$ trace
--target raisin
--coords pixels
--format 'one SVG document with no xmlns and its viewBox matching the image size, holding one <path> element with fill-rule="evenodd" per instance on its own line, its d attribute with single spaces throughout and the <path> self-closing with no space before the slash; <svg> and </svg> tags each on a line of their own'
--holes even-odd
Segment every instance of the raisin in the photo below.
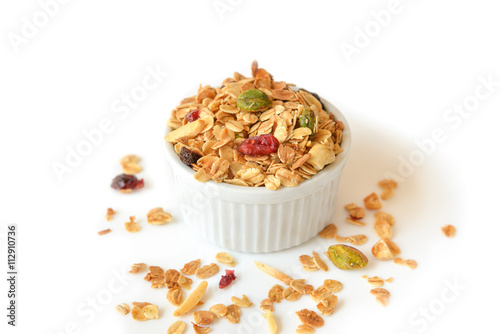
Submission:
<svg viewBox="0 0 500 334">
<path fill-rule="evenodd" d="M 273 135 L 269 134 L 265 134 L 258 136 L 249 138 L 243 141 L 238 148 L 237 151 L 242 154 L 255 156 L 259 156 L 266 155 L 277 152 L 279 146 L 279 142 Z"/>
<path fill-rule="evenodd" d="M 144 187 L 144 180 L 142 179 L 137 179 L 137 177 L 133 175 L 121 174 L 117 176 L 112 180 L 111 188 L 118 190 L 129 190 L 139 189 Z"/>
<path fill-rule="evenodd" d="M 324 110 L 326 111 L 325 105 L 324 104 L 317 93 L 314 93 L 307 90 L 303 88 L 298 89 L 301 90 L 302 90 L 314 96 L 320 103 L 323 109 Z"/>
<path fill-rule="evenodd" d="M 198 154 L 190 150 L 185 147 L 182 147 L 179 156 L 180 158 L 183 163 L 190 167 L 192 167 L 193 164 L 196 164 L 197 160 L 201 158 L 201 155 Z"/>
<path fill-rule="evenodd" d="M 219 284 L 219 288 L 222 289 L 226 287 L 232 283 L 237 277 L 234 274 L 234 270 L 230 270 L 226 269 L 226 275 L 222 275 Z"/>
<path fill-rule="evenodd" d="M 185 117 L 185 118 L 188 122 L 192 122 L 200 118 L 200 110 L 198 108 L 189 112 Z"/>
</svg>

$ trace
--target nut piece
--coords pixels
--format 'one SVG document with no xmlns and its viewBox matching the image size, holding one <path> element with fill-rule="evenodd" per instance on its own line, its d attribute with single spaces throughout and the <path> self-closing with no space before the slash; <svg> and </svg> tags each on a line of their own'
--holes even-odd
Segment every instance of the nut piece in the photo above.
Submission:
<svg viewBox="0 0 500 334">
<path fill-rule="evenodd" d="M 214 275 L 219 271 L 219 267 L 217 264 L 211 263 L 211 264 L 203 266 L 203 267 L 196 269 L 195 274 L 198 279 L 205 279 L 210 277 Z"/>
<path fill-rule="evenodd" d="M 259 262 L 255 261 L 254 262 L 258 269 L 280 280 L 286 284 L 286 285 L 290 285 L 290 280 L 291 282 L 292 278 L 285 274 L 274 268 Z"/>
<path fill-rule="evenodd" d="M 372 254 L 378 259 L 383 260 L 387 260 L 392 259 L 401 252 L 399 248 L 395 243 L 388 239 L 383 238 L 385 239 L 380 239 L 372 248 Z"/>
<path fill-rule="evenodd" d="M 334 280 L 330 279 L 326 279 L 323 284 L 324 288 L 325 287 L 333 293 L 336 293 L 342 290 L 343 286 L 341 282 Z"/>
<path fill-rule="evenodd" d="M 317 252 L 313 251 L 313 258 L 314 262 L 318 268 L 324 271 L 328 271 L 328 267 L 324 261 L 322 260 Z"/>
<path fill-rule="evenodd" d="M 191 275 L 195 274 L 196 270 L 200 267 L 201 263 L 201 260 L 199 259 L 188 262 L 184 266 L 180 271 L 185 275 Z"/>
<path fill-rule="evenodd" d="M 456 233 L 456 228 L 452 225 L 446 225 L 441 228 L 442 233 L 447 237 L 454 237 Z"/>
<path fill-rule="evenodd" d="M 183 293 L 181 288 L 179 287 L 172 287 L 174 288 L 170 288 L 167 293 L 167 299 L 171 304 L 175 306 L 179 306 L 182 304 L 183 298 Z"/>
<path fill-rule="evenodd" d="M 129 273 L 134 274 L 138 273 L 146 269 L 147 265 L 143 263 L 136 263 L 131 266 L 131 271 L 130 269 Z"/>
<path fill-rule="evenodd" d="M 375 193 L 371 193 L 371 194 L 364 198 L 364 202 L 366 209 L 377 210 L 381 208 L 382 208 L 382 204 L 379 199 L 377 194 Z"/>
<path fill-rule="evenodd" d="M 265 110 L 272 106 L 272 100 L 267 94 L 260 90 L 256 89 L 251 89 L 244 92 L 239 95 L 237 101 L 236 106 L 241 110 L 253 112 Z"/>
<path fill-rule="evenodd" d="M 237 263 L 237 262 L 234 261 L 234 257 L 229 254 L 225 252 L 221 252 L 217 254 L 216 255 L 216 260 L 220 263 L 225 264 L 231 267 L 235 267 Z"/>
<path fill-rule="evenodd" d="M 340 269 L 344 270 L 357 269 L 363 268 L 367 265 L 368 261 L 367 257 L 360 251 L 353 247 L 341 244 L 337 244 L 329 247 L 328 251 L 328 255 L 333 264 Z"/>
<path fill-rule="evenodd" d="M 386 306 L 388 302 L 388 297 L 389 299 L 390 295 L 389 291 L 383 288 L 375 288 L 370 291 L 370 293 L 376 296 L 376 301 L 383 306 Z"/>
<path fill-rule="evenodd" d="M 274 310 L 273 302 L 270 299 L 266 298 L 267 299 L 262 300 L 260 305 L 260 309 L 263 311 L 269 310 L 269 311 L 273 312 Z"/>
<path fill-rule="evenodd" d="M 328 224 L 320 233 L 319 231 L 319 236 L 328 239 L 330 239 L 335 237 L 337 230 L 337 229 L 336 225 L 332 224 Z"/>
<path fill-rule="evenodd" d="M 138 224 L 135 221 L 136 217 L 134 216 L 130 216 L 130 222 L 128 222 L 124 223 L 125 227 L 125 230 L 129 232 L 134 233 L 138 232 L 140 228 Z"/>
<path fill-rule="evenodd" d="M 391 227 L 388 222 L 382 219 L 377 219 L 374 224 L 374 229 L 378 236 L 383 239 L 383 238 L 390 239 L 392 234 Z"/>
<path fill-rule="evenodd" d="M 242 295 L 242 298 L 240 299 L 236 297 L 235 296 L 231 297 L 231 301 L 236 305 L 240 307 L 244 307 L 244 308 L 252 306 L 253 304 L 248 298 L 246 295 Z"/>
<path fill-rule="evenodd" d="M 163 210 L 160 206 L 156 208 L 152 209 L 148 212 L 147 217 L 147 222 L 154 225 L 161 225 L 171 221 L 171 215 Z"/>
<path fill-rule="evenodd" d="M 170 325 L 167 331 L 167 334 L 183 334 L 185 330 L 186 326 L 187 325 L 183 322 L 181 321 L 177 321 Z"/>
<path fill-rule="evenodd" d="M 199 118 L 198 120 L 188 123 L 170 132 L 165 136 L 165 140 L 169 142 L 174 143 L 178 142 L 183 139 L 190 139 L 196 137 L 203 129 L 205 125 L 205 121 Z"/>
<path fill-rule="evenodd" d="M 102 230 L 98 232 L 98 235 L 102 236 L 103 235 L 107 234 L 111 232 L 111 229 L 104 229 L 106 230 Z"/>
<path fill-rule="evenodd" d="M 208 285 L 208 281 L 202 281 L 193 291 L 179 307 L 178 309 L 174 311 L 173 315 L 176 316 L 180 316 L 188 312 L 198 304 L 203 296 L 206 290 Z"/>
<path fill-rule="evenodd" d="M 228 311 L 225 317 L 229 322 L 235 324 L 239 322 L 240 321 L 241 311 L 240 307 L 236 305 L 232 304 L 227 307 Z"/>
<path fill-rule="evenodd" d="M 283 298 L 283 293 L 284 289 L 281 285 L 277 284 L 276 284 L 269 290 L 268 295 L 269 300 L 273 303 L 276 302 L 276 303 L 280 303 Z"/>
<path fill-rule="evenodd" d="M 115 307 L 117 311 L 118 312 L 123 315 L 127 315 L 130 311 L 130 310 L 129 306 L 125 303 L 121 303 L 123 304 L 120 304 Z"/>
<path fill-rule="evenodd" d="M 277 326 L 277 324 L 274 316 L 272 312 L 268 310 L 262 315 L 267 319 L 267 321 L 268 325 L 270 334 L 276 334 L 278 329 Z"/>
<path fill-rule="evenodd" d="M 139 163 L 139 158 L 135 155 L 128 155 L 123 157 L 120 161 L 122 168 L 124 174 L 133 175 L 139 173 L 143 169 L 139 166 L 138 161 Z"/>
<path fill-rule="evenodd" d="M 105 215 L 107 221 L 110 221 L 111 220 L 113 215 L 116 213 L 112 208 L 108 208 L 106 213 L 106 217 Z"/>
<path fill-rule="evenodd" d="M 324 325 L 324 321 L 318 314 L 313 311 L 306 309 L 304 309 L 297 312 L 296 313 L 298 316 L 300 320 L 304 325 L 308 325 L 312 327 L 317 327 L 315 328 L 321 327 Z"/>
<path fill-rule="evenodd" d="M 227 314 L 228 310 L 226 306 L 222 304 L 217 304 L 215 305 L 214 305 L 209 309 L 217 318 L 221 318 L 225 316 Z"/>
<path fill-rule="evenodd" d="M 199 325 L 207 325 L 211 324 L 214 320 L 215 316 L 212 312 L 208 311 L 195 311 L 193 314 L 194 322 Z"/>
<path fill-rule="evenodd" d="M 309 154 L 311 155 L 307 161 L 310 165 L 314 167 L 316 171 L 320 171 L 327 165 L 335 161 L 335 154 L 332 148 L 329 146 L 321 144 L 316 144 L 310 149 Z"/>
</svg>

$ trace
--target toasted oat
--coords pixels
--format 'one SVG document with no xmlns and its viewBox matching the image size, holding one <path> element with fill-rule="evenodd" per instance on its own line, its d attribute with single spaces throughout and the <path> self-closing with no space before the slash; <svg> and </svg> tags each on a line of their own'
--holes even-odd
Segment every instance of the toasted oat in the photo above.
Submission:
<svg viewBox="0 0 500 334">
<path fill-rule="evenodd" d="M 382 211 L 379 211 L 375 212 L 374 216 L 376 220 L 383 220 L 387 222 L 390 226 L 393 226 L 395 222 L 393 216 L 388 213 Z"/>
<path fill-rule="evenodd" d="M 229 254 L 225 252 L 221 252 L 217 254 L 216 255 L 216 260 L 220 263 L 225 264 L 231 267 L 235 267 L 237 263 L 236 261 L 235 263 L 234 257 Z"/>
<path fill-rule="evenodd" d="M 276 334 L 278 330 L 276 321 L 274 316 L 272 312 L 268 310 L 264 312 L 264 317 L 265 317 L 267 321 L 270 334 Z"/>
<path fill-rule="evenodd" d="M 272 267 L 256 261 L 254 261 L 254 262 L 257 267 L 257 268 L 273 277 L 274 277 L 280 280 L 286 284 L 286 285 L 290 285 L 292 278 L 276 269 Z"/>
<path fill-rule="evenodd" d="M 117 311 L 118 312 L 123 315 L 127 315 L 130 311 L 130 307 L 125 303 L 121 303 L 123 304 L 120 304 L 115 307 Z"/>
<path fill-rule="evenodd" d="M 329 239 L 334 238 L 337 232 L 337 227 L 333 224 L 328 224 L 320 233 L 319 231 L 319 236 L 324 238 Z"/>
<path fill-rule="evenodd" d="M 145 302 L 146 303 L 140 302 L 135 302 L 134 301 L 132 311 L 131 309 L 132 318 L 137 321 L 145 321 L 153 319 L 158 319 L 158 306 Z"/>
<path fill-rule="evenodd" d="M 387 200 L 391 198 L 394 194 L 394 191 L 395 190 L 386 188 L 387 189 L 383 189 L 380 196 L 382 200 Z"/>
<path fill-rule="evenodd" d="M 134 274 L 138 273 L 146 269 L 147 267 L 147 265 L 143 263 L 136 263 L 131 266 L 131 271 L 130 269 L 129 273 Z"/>
<path fill-rule="evenodd" d="M 380 239 L 372 248 L 372 254 L 378 259 L 383 260 L 387 260 L 392 259 L 401 252 L 399 248 L 395 243 L 388 239 Z"/>
<path fill-rule="evenodd" d="M 203 327 L 196 325 L 198 324 L 192 323 L 193 327 L 194 330 L 196 334 L 205 334 L 209 332 L 210 331 L 210 327 Z"/>
<path fill-rule="evenodd" d="M 390 239 L 392 235 L 391 227 L 389 223 L 386 221 L 381 219 L 377 219 L 374 224 L 374 229 L 377 235 L 381 238 L 383 238 Z"/>
<path fill-rule="evenodd" d="M 108 208 L 106 213 L 106 217 L 105 215 L 107 221 L 110 221 L 115 213 L 116 213 L 112 208 Z"/>
<path fill-rule="evenodd" d="M 300 324 L 296 330 L 296 333 L 299 334 L 311 334 L 315 332 L 315 329 L 311 326 L 303 324 L 301 326 Z"/>
<path fill-rule="evenodd" d="M 140 228 L 138 224 L 135 221 L 136 217 L 132 216 L 130 216 L 130 222 L 128 222 L 124 223 L 125 227 L 125 230 L 132 233 L 138 232 Z"/>
<path fill-rule="evenodd" d="M 159 315 L 158 310 L 158 306 L 156 305 L 147 305 L 147 306 L 143 308 L 143 313 L 146 318 L 151 320 L 152 319 L 158 319 Z"/>
<path fill-rule="evenodd" d="M 347 242 L 351 243 L 353 245 L 358 245 L 356 246 L 362 245 L 367 242 L 368 239 L 366 235 L 360 234 L 357 235 L 349 236 Z"/>
<path fill-rule="evenodd" d="M 388 297 L 389 299 L 390 295 L 389 291 L 383 288 L 375 288 L 371 290 L 370 293 L 376 296 L 376 301 L 383 306 L 386 306 L 388 302 Z"/>
<path fill-rule="evenodd" d="M 157 266 L 150 266 L 149 268 L 150 272 L 149 275 L 148 280 L 152 283 L 151 288 L 160 288 L 164 286 L 165 285 L 165 281 L 164 272 L 162 268 Z"/>
<path fill-rule="evenodd" d="M 338 302 L 338 298 L 336 295 L 332 294 L 322 299 L 317 305 L 318 310 L 322 313 L 320 314 L 327 316 L 332 314 Z"/>
<path fill-rule="evenodd" d="M 267 298 L 263 300 L 262 300 L 260 305 L 260 309 L 263 311 L 269 310 L 269 311 L 273 312 L 274 310 L 273 302 L 268 298 Z"/>
<path fill-rule="evenodd" d="M 452 225 L 446 225 L 441 228 L 442 233 L 447 237 L 454 237 L 456 233 L 456 228 Z"/>
<path fill-rule="evenodd" d="M 313 251 L 313 260 L 317 267 L 322 270 L 324 271 L 328 271 L 328 267 L 324 261 L 322 260 L 317 252 Z"/>
<path fill-rule="evenodd" d="M 296 313 L 303 324 L 318 328 L 323 326 L 324 325 L 324 321 L 316 312 L 306 309 L 302 309 Z"/>
<path fill-rule="evenodd" d="M 231 297 L 231 302 L 236 305 L 240 307 L 246 308 L 252 306 L 253 304 L 248 298 L 246 295 L 242 295 L 242 297 L 241 299 L 236 297 L 235 296 Z"/>
<path fill-rule="evenodd" d="M 268 292 L 268 297 L 269 299 L 272 303 L 277 302 L 275 303 L 280 303 L 283 298 L 283 293 L 284 289 L 281 285 L 277 284 L 275 284 Z"/>
<path fill-rule="evenodd" d="M 186 324 L 184 322 L 180 321 L 176 321 L 171 325 L 170 325 L 167 331 L 167 334 L 183 334 L 186 328 Z"/>
<path fill-rule="evenodd" d="M 324 299 L 333 294 L 327 287 L 323 286 L 319 286 L 319 287 L 312 291 L 310 295 L 314 302 L 315 301 L 317 303 Z"/>
<path fill-rule="evenodd" d="M 177 280 L 177 284 L 181 287 L 185 289 L 189 290 L 191 289 L 191 285 L 193 281 L 189 278 L 182 275 L 181 274 Z"/>
<path fill-rule="evenodd" d="M 287 300 L 288 301 L 295 301 L 299 299 L 303 295 L 291 287 L 287 287 L 287 288 L 283 290 L 283 298 Z"/>
<path fill-rule="evenodd" d="M 385 279 L 385 282 L 392 283 L 394 279 L 393 277 L 388 277 L 390 278 Z"/>
<path fill-rule="evenodd" d="M 217 304 L 215 305 L 214 305 L 209 309 L 217 318 L 221 318 L 225 316 L 227 314 L 228 310 L 226 306 L 222 304 Z"/>
<path fill-rule="evenodd" d="M 229 322 L 235 324 L 239 322 L 241 314 L 241 310 L 239 306 L 232 304 L 227 307 L 228 311 L 225 317 Z"/>
<path fill-rule="evenodd" d="M 208 285 L 208 281 L 202 281 L 184 301 L 174 312 L 173 315 L 176 316 L 180 316 L 188 312 L 192 309 L 198 304 L 205 293 Z"/>
<path fill-rule="evenodd" d="M 385 189 L 393 189 L 397 188 L 398 185 L 396 181 L 389 179 L 383 179 L 377 183 L 380 188 Z"/>
<path fill-rule="evenodd" d="M 346 217 L 346 221 L 354 225 L 361 226 L 365 226 L 366 224 L 366 223 L 361 221 L 357 219 L 354 219 L 350 217 Z"/>
<path fill-rule="evenodd" d="M 417 263 L 415 260 L 407 259 L 409 260 L 404 260 L 400 257 L 397 257 L 393 260 L 395 264 L 402 265 L 409 267 L 410 269 L 414 269 L 417 267 Z"/>
<path fill-rule="evenodd" d="M 160 206 L 156 208 L 152 209 L 147 213 L 147 222 L 153 225 L 161 225 L 171 221 L 171 215 L 163 210 Z"/>
<path fill-rule="evenodd" d="M 201 260 L 199 259 L 188 262 L 188 263 L 185 264 L 183 268 L 179 271 L 185 275 L 191 275 L 195 274 L 196 270 L 201 266 Z"/>
<path fill-rule="evenodd" d="M 298 258 L 301 263 L 304 270 L 309 271 L 315 271 L 319 269 L 319 268 L 314 261 L 313 257 L 312 257 L 308 255 L 302 255 Z"/>
<path fill-rule="evenodd" d="M 384 282 L 385 281 L 381 278 L 377 276 L 372 276 L 374 277 L 368 277 L 367 279 L 367 283 L 374 287 L 379 287 L 383 286 Z"/>
<path fill-rule="evenodd" d="M 208 311 L 195 311 L 193 314 L 194 322 L 199 325 L 208 325 L 212 323 L 214 321 L 215 317 L 215 316 L 212 312 Z"/>
<path fill-rule="evenodd" d="M 290 286 L 302 295 L 309 294 L 313 291 L 314 288 L 310 285 L 309 284 L 305 284 L 305 279 L 295 279 L 290 282 Z"/>
<path fill-rule="evenodd" d="M 349 214 L 352 219 L 361 219 L 365 217 L 365 209 L 353 203 L 352 203 L 345 205 L 345 209 L 348 210 Z"/>
<path fill-rule="evenodd" d="M 135 155 L 128 155 L 123 157 L 120 161 L 123 171 L 123 173 L 130 175 L 133 175 L 139 173 L 143 169 L 139 166 L 138 161 L 139 163 L 139 158 Z"/>
<path fill-rule="evenodd" d="M 382 209 L 382 204 L 379 199 L 377 194 L 375 193 L 371 193 L 371 194 L 364 198 L 364 202 L 366 209 L 375 210 L 379 210 L 381 207 Z"/>
<path fill-rule="evenodd" d="M 175 306 L 179 306 L 182 304 L 183 300 L 183 293 L 181 288 L 179 287 L 172 287 L 174 288 L 170 288 L 167 293 L 167 299 L 171 304 Z"/>
<path fill-rule="evenodd" d="M 334 280 L 330 279 L 326 279 L 323 284 L 323 286 L 330 290 L 332 293 L 336 293 L 342 290 L 343 286 L 341 282 Z"/>
<path fill-rule="evenodd" d="M 196 269 L 195 274 L 198 279 L 205 279 L 213 276 L 218 273 L 220 268 L 217 264 L 211 263 L 211 264 L 203 266 L 203 267 Z"/>
<path fill-rule="evenodd" d="M 165 271 L 164 275 L 164 279 L 165 285 L 170 289 L 179 286 L 178 281 L 180 276 L 181 276 L 180 272 L 174 269 L 169 269 Z"/>
<path fill-rule="evenodd" d="M 107 234 L 111 232 L 111 229 L 104 229 L 106 230 L 102 230 L 98 232 L 98 235 L 102 236 L 103 235 Z"/>
</svg>

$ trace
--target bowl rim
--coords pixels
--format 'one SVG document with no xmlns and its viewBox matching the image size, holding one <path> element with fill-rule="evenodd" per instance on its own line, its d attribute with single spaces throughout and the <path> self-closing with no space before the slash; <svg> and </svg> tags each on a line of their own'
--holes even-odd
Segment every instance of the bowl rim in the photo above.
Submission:
<svg viewBox="0 0 500 334">
<path fill-rule="evenodd" d="M 327 166 L 312 177 L 303 181 L 296 187 L 281 187 L 273 192 L 265 187 L 247 187 L 230 184 L 222 182 L 218 183 L 211 181 L 204 183 L 197 181 L 194 177 L 194 170 L 182 163 L 174 149 L 174 145 L 163 138 L 163 147 L 172 170 L 176 177 L 180 177 L 185 184 L 208 197 L 213 197 L 231 202 L 251 204 L 267 204 L 278 203 L 304 197 L 320 189 L 330 181 L 341 173 L 349 155 L 351 144 L 351 129 L 344 115 L 331 103 L 322 97 L 321 100 L 325 106 L 327 112 L 333 113 L 335 119 L 341 121 L 344 126 L 341 148 L 344 150 L 336 156 L 336 160 Z M 171 130 L 167 125 L 164 135 Z"/>
</svg>

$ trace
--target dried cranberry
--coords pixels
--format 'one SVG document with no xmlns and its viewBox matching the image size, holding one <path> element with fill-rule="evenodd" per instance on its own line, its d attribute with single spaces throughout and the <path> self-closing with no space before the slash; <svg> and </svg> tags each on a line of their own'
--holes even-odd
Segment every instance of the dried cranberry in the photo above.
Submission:
<svg viewBox="0 0 500 334">
<path fill-rule="evenodd" d="M 255 137 L 251 137 L 243 141 L 237 149 L 239 153 L 247 155 L 258 156 L 266 155 L 277 152 L 279 146 L 279 142 L 273 135 L 269 134 L 266 134 Z"/>
<path fill-rule="evenodd" d="M 305 90 L 303 91 L 307 92 L 315 97 L 320 103 L 323 109 L 324 110 L 326 111 L 325 105 L 324 104 L 317 93 L 314 93 L 307 90 L 303 88 L 300 88 L 300 90 Z"/>
<path fill-rule="evenodd" d="M 226 287 L 232 283 L 237 277 L 234 274 L 234 270 L 231 270 L 225 269 L 226 275 L 222 275 L 219 284 L 219 288 L 222 289 Z"/>
<path fill-rule="evenodd" d="M 185 117 L 185 118 L 188 122 L 192 122 L 198 119 L 199 119 L 200 115 L 200 110 L 198 108 L 189 112 Z"/>
<path fill-rule="evenodd" d="M 111 188 L 119 190 L 131 190 L 143 188 L 144 184 L 144 180 L 143 179 L 139 180 L 133 175 L 121 174 L 117 176 L 112 180 Z"/>
<path fill-rule="evenodd" d="M 197 160 L 201 158 L 201 155 L 198 154 L 186 148 L 187 147 L 182 147 L 179 156 L 182 162 L 187 165 L 187 166 L 192 167 L 192 165 L 197 163 Z"/>
</svg>

